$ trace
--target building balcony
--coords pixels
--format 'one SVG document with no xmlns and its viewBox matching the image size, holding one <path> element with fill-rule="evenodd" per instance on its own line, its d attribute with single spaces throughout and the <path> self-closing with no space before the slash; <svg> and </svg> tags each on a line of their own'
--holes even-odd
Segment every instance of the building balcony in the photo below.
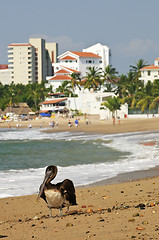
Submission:
<svg viewBox="0 0 159 240">
<path fill-rule="evenodd" d="M 43 104 L 40 108 L 40 111 L 47 111 L 45 110 L 50 111 L 56 111 L 64 109 L 66 106 L 57 106 L 45 107 Z"/>
</svg>

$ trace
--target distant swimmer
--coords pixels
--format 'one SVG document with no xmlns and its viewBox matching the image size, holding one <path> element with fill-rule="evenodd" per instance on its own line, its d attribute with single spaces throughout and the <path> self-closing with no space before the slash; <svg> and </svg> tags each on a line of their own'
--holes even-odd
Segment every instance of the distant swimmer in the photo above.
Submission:
<svg viewBox="0 0 159 240">
<path fill-rule="evenodd" d="M 69 211 L 69 206 L 72 205 L 77 205 L 76 200 L 75 189 L 72 181 L 68 179 L 66 179 L 63 181 L 56 184 L 52 184 L 51 182 L 56 176 L 58 171 L 56 166 L 51 165 L 46 168 L 44 180 L 39 189 L 39 192 L 37 200 L 38 201 L 40 197 L 44 199 L 44 200 L 47 204 L 50 212 L 50 217 L 52 217 L 52 213 L 51 210 L 52 208 L 59 209 L 60 211 L 60 217 L 62 214 L 62 209 L 63 207 L 67 207 L 67 211 Z"/>
</svg>

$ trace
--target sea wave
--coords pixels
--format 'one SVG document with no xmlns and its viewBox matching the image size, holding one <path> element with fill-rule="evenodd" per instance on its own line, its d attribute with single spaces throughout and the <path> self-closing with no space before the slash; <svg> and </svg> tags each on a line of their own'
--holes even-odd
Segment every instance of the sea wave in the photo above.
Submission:
<svg viewBox="0 0 159 240">
<path fill-rule="evenodd" d="M 19 141 L 42 140 L 49 139 L 58 140 L 63 139 L 66 141 L 81 141 L 84 146 L 87 141 L 93 141 L 94 146 L 99 148 L 104 147 L 109 147 L 113 149 L 129 153 L 123 158 L 119 158 L 118 161 L 114 161 L 100 162 L 88 164 L 88 163 L 64 166 L 58 166 L 58 174 L 54 181 L 56 183 L 66 178 L 70 178 L 74 182 L 75 186 L 85 185 L 116 176 L 121 173 L 130 172 L 140 170 L 145 170 L 158 165 L 159 153 L 159 132 L 153 132 L 145 133 L 147 132 L 105 135 L 100 134 L 96 135 L 90 135 L 82 133 L 71 133 L 67 132 L 61 133 L 49 133 L 43 132 L 37 129 L 25 130 L 15 130 L 10 131 L 0 131 L 0 141 Z M 42 183 L 45 171 L 45 167 L 40 168 L 16 169 L 12 169 L 0 171 L 0 198 L 7 197 L 24 195 L 35 194 L 37 193 L 40 185 Z M 156 144 L 152 146 L 146 146 L 140 143 L 154 140 Z"/>
</svg>

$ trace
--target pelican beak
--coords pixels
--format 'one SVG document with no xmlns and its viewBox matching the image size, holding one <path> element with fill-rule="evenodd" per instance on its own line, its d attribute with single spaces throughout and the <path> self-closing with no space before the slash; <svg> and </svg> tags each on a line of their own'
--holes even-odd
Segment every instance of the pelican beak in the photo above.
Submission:
<svg viewBox="0 0 159 240">
<path fill-rule="evenodd" d="M 41 185 L 39 190 L 39 194 L 38 194 L 36 202 L 38 203 L 38 202 L 40 198 L 43 193 L 44 189 L 46 183 L 49 178 L 50 175 L 46 173 L 42 184 Z"/>
</svg>

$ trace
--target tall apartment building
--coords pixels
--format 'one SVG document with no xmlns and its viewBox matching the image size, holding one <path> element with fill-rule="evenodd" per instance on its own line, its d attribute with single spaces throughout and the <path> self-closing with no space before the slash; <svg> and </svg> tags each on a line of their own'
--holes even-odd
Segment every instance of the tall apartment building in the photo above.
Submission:
<svg viewBox="0 0 159 240">
<path fill-rule="evenodd" d="M 44 39 L 38 38 L 30 38 L 28 43 L 14 43 L 8 46 L 8 68 L 10 72 L 12 82 L 16 84 L 20 83 L 25 84 L 37 82 L 40 83 L 47 78 L 45 77 L 47 76 L 52 76 L 53 72 L 52 63 L 57 62 L 57 60 L 58 48 L 57 43 L 46 43 Z"/>
</svg>

